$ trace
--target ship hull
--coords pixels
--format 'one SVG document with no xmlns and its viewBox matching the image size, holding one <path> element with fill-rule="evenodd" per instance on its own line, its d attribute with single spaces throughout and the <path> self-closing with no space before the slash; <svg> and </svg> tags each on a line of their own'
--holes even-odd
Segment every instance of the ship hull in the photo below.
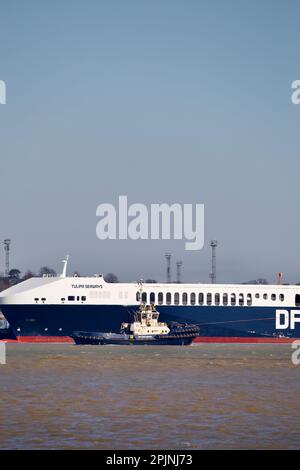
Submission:
<svg viewBox="0 0 300 470">
<path fill-rule="evenodd" d="M 131 306 L 113 305 L 23 305 L 19 304 L 11 305 L 6 304 L 2 306 L 3 313 L 9 322 L 15 339 L 24 342 L 72 342 L 71 337 L 74 331 L 95 331 L 118 332 L 122 322 L 130 322 L 132 313 L 137 308 L 136 304 Z M 235 307 L 213 306 L 190 306 L 162 305 L 158 307 L 161 320 L 168 323 L 172 321 L 180 323 L 192 323 L 200 326 L 200 336 L 195 340 L 202 342 L 252 342 L 256 343 L 265 342 L 276 342 L 280 343 L 289 342 L 300 337 L 300 327 L 297 323 L 295 329 L 276 330 L 275 316 L 277 307 Z"/>
<path fill-rule="evenodd" d="M 2 328 L 4 329 L 0 329 L 0 341 L 6 340 L 10 340 L 15 339 L 15 336 L 11 328 Z"/>
</svg>

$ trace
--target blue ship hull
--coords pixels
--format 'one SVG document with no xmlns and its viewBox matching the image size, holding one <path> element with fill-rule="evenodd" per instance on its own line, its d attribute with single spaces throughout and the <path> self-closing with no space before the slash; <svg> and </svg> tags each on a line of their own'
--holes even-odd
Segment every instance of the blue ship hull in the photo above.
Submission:
<svg viewBox="0 0 300 470">
<path fill-rule="evenodd" d="M 105 305 L 48 305 L 2 305 L 2 311 L 10 325 L 15 338 L 38 337 L 50 337 L 61 338 L 70 337 L 74 331 L 94 331 L 119 332 L 121 322 L 130 322 L 132 313 L 136 310 L 137 306 Z M 165 322 L 192 323 L 200 326 L 200 336 L 204 337 L 227 338 L 233 337 L 250 338 L 279 338 L 283 336 L 287 338 L 300 338 L 300 325 L 296 324 L 296 329 L 276 330 L 275 319 L 276 306 L 272 307 L 251 307 L 195 306 L 158 305 L 161 321 Z"/>
<path fill-rule="evenodd" d="M 2 328 L 4 329 L 0 329 L 0 340 L 11 339 L 15 338 L 14 337 L 14 335 L 11 329 L 9 328 Z"/>
</svg>

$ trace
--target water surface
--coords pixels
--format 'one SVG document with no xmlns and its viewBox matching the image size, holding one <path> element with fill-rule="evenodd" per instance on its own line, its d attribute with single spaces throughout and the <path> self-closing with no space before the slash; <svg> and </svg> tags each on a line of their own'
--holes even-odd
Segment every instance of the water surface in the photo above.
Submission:
<svg viewBox="0 0 300 470">
<path fill-rule="evenodd" d="M 0 448 L 5 449 L 188 449 L 236 448 L 291 449 L 300 448 L 300 366 L 294 366 L 291 361 L 291 347 L 287 345 L 220 345 L 204 344 L 187 347 L 165 346 L 160 347 L 47 345 L 7 344 L 7 365 L 0 365 Z"/>
</svg>

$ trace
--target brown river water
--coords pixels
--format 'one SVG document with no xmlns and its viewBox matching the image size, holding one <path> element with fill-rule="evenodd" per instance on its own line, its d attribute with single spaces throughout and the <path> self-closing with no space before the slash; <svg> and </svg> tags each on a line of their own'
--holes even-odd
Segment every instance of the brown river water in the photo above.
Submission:
<svg viewBox="0 0 300 470">
<path fill-rule="evenodd" d="M 166 346 L 160 347 L 47 345 L 7 344 L 7 365 L 0 365 L 0 449 L 236 449 L 300 449 L 300 367 L 291 363 L 291 345 L 225 345 L 199 344 L 186 347 Z"/>
</svg>

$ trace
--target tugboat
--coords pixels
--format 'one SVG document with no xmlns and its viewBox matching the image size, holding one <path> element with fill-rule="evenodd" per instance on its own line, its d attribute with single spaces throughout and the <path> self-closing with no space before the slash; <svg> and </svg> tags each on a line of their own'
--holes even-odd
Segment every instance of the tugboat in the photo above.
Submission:
<svg viewBox="0 0 300 470">
<path fill-rule="evenodd" d="M 111 345 L 190 345 L 194 338 L 200 334 L 200 328 L 196 325 L 191 325 L 175 323 L 168 324 L 163 322 L 159 322 L 159 313 L 156 309 L 154 304 L 148 305 L 140 304 L 139 310 L 134 313 L 134 321 L 131 323 L 121 323 L 120 333 L 90 332 L 79 331 L 73 333 L 72 337 L 76 344 Z"/>
<path fill-rule="evenodd" d="M 0 310 L 0 341 L 14 338 L 13 334 L 7 321 L 1 312 Z"/>
</svg>

